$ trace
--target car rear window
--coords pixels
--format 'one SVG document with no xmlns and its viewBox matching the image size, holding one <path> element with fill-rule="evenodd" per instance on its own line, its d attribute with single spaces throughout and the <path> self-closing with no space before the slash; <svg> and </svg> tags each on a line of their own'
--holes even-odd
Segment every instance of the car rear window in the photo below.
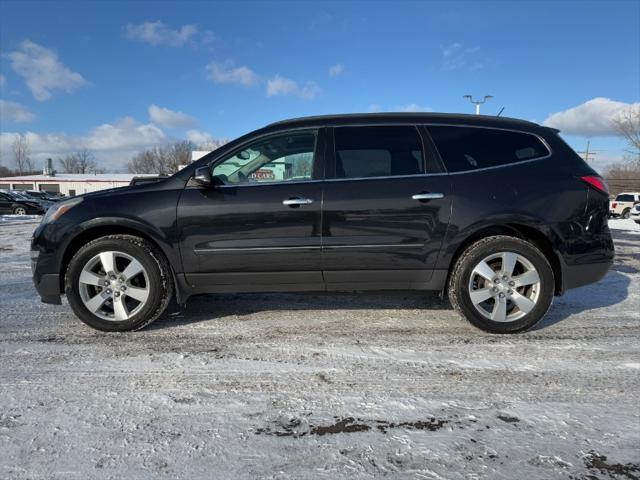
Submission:
<svg viewBox="0 0 640 480">
<path fill-rule="evenodd" d="M 621 194 L 616 197 L 616 201 L 623 202 L 634 202 L 634 200 L 635 200 L 633 195 L 625 194 Z"/>
<path fill-rule="evenodd" d="M 535 135 L 522 132 L 476 127 L 446 126 L 429 126 L 428 129 L 448 171 L 453 172 L 467 171 L 510 164 L 546 156 L 550 153 L 544 143 Z"/>
<path fill-rule="evenodd" d="M 336 178 L 349 178 L 380 177 L 423 174 L 425 170 L 422 143 L 416 127 L 412 126 L 374 126 L 370 127 L 339 127 L 334 130 L 335 140 Z"/>
</svg>

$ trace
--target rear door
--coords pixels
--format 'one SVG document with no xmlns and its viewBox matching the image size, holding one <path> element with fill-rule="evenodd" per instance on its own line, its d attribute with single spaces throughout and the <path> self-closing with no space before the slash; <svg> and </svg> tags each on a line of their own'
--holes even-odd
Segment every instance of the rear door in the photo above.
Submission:
<svg viewBox="0 0 640 480">
<path fill-rule="evenodd" d="M 245 144 L 225 158 L 217 160 L 210 166 L 217 185 L 206 188 L 187 185 L 178 204 L 178 224 L 181 235 L 181 252 L 186 279 L 191 285 L 204 291 L 225 291 L 296 290 L 323 289 L 321 266 L 321 228 L 322 186 L 320 174 L 323 159 L 321 134 L 319 130 L 299 130 L 274 134 Z"/>
<path fill-rule="evenodd" d="M 327 179 L 325 183 L 323 218 L 323 243 L 322 254 L 324 278 L 328 289 L 427 288 L 447 227 L 450 215 L 449 180 L 442 170 L 429 141 L 420 128 L 413 125 L 393 125 L 389 126 L 361 126 L 337 127 L 331 130 Z"/>
</svg>

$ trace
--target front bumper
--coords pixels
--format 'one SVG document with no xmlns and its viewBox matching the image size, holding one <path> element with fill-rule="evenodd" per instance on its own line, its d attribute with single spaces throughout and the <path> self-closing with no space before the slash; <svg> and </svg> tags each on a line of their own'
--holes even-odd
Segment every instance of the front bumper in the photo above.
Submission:
<svg viewBox="0 0 640 480">
<path fill-rule="evenodd" d="M 40 257 L 40 252 L 37 250 L 32 248 L 30 252 L 32 274 L 34 285 L 43 303 L 61 305 L 60 284 L 60 275 L 49 273 L 42 273 L 38 265 Z"/>
<path fill-rule="evenodd" d="M 40 296 L 43 303 L 61 305 L 60 284 L 60 279 L 58 274 L 43 274 L 38 280 L 34 275 L 34 284 L 37 291 Z"/>
</svg>

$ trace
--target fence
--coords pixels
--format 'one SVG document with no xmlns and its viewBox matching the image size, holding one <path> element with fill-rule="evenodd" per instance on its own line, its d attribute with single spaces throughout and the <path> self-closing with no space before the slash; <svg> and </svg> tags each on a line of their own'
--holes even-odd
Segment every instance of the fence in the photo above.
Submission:
<svg viewBox="0 0 640 480">
<path fill-rule="evenodd" d="M 628 177 L 626 178 L 607 178 L 605 179 L 609 187 L 610 193 L 614 195 L 623 192 L 640 192 L 640 177 Z"/>
</svg>

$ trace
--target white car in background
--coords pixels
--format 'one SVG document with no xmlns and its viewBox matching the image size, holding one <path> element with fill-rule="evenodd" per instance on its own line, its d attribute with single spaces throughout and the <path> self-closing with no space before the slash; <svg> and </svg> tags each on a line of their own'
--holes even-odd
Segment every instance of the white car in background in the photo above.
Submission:
<svg viewBox="0 0 640 480">
<path fill-rule="evenodd" d="M 609 217 L 615 217 L 630 218 L 632 208 L 640 202 L 640 193 L 636 192 L 621 192 L 614 199 L 610 201 Z"/>
</svg>

